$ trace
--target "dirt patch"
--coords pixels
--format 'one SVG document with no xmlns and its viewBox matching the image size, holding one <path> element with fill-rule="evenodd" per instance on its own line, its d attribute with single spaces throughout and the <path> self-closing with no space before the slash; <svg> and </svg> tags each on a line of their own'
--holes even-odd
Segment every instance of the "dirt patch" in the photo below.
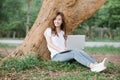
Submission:
<svg viewBox="0 0 120 80">
<path fill-rule="evenodd" d="M 120 54 L 112 53 L 114 54 L 108 54 L 110 53 L 106 54 L 108 53 L 104 54 L 100 53 L 102 54 L 90 54 L 93 58 L 99 62 L 103 60 L 105 57 L 108 58 L 108 62 L 111 62 L 115 64 L 116 65 L 120 65 Z M 4 55 L 5 56 L 6 56 L 12 52 L 12 51 L 16 49 L 13 48 L 12 49 L 10 48 L 6 48 L 8 49 L 2 48 L 0 48 L 0 54 Z"/>
<path fill-rule="evenodd" d="M 2 56 L 7 56 L 9 54 L 14 50 L 16 49 L 13 48 L 0 48 L 0 54 L 4 55 Z"/>
<path fill-rule="evenodd" d="M 99 62 L 101 61 L 106 57 L 108 60 L 108 62 L 112 62 L 113 63 L 116 65 L 120 65 L 120 55 L 118 54 L 90 54 L 91 56 Z"/>
</svg>

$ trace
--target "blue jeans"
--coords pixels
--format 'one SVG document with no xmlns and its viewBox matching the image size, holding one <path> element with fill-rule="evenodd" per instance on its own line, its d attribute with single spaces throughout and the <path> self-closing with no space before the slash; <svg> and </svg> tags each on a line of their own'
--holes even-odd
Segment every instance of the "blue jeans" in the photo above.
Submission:
<svg viewBox="0 0 120 80">
<path fill-rule="evenodd" d="M 88 54 L 81 50 L 71 50 L 70 52 L 60 53 L 59 53 L 54 56 L 53 55 L 52 61 L 55 61 L 66 62 L 72 59 L 74 59 L 78 62 L 87 67 L 89 67 L 90 63 L 94 63 L 93 64 L 97 63 L 94 59 L 89 56 Z"/>
</svg>

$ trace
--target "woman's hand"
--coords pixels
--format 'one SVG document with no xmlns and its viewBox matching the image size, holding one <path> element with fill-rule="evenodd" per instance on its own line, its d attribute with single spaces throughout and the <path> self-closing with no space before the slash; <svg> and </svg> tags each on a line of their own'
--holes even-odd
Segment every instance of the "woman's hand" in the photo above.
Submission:
<svg viewBox="0 0 120 80">
<path fill-rule="evenodd" d="M 62 49 L 61 48 L 60 52 L 66 51 L 68 49 L 66 48 Z"/>
<path fill-rule="evenodd" d="M 67 50 L 66 46 L 64 49 L 65 50 Z"/>
</svg>

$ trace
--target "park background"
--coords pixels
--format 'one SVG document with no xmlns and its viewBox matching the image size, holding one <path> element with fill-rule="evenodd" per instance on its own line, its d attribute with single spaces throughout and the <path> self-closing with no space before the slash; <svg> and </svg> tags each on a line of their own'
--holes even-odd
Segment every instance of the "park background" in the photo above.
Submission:
<svg viewBox="0 0 120 80">
<path fill-rule="evenodd" d="M 18 79 L 22 80 L 27 79 L 45 80 L 43 79 L 50 80 L 56 79 L 61 80 L 78 80 L 82 79 L 87 80 L 119 80 L 120 78 L 120 74 L 119 76 L 120 70 L 120 66 L 118 58 L 120 57 L 120 47 L 107 46 L 103 46 L 101 47 L 86 47 L 85 50 L 97 59 L 100 58 L 102 59 L 103 56 L 107 56 L 115 61 L 115 63 L 110 62 L 108 66 L 108 70 L 100 74 L 98 73 L 93 73 L 89 72 L 87 68 L 85 68 L 79 64 L 77 63 L 66 63 L 62 64 L 58 62 L 58 63 L 53 62 L 49 61 L 40 61 L 35 57 L 30 57 L 26 59 L 21 61 L 19 60 L 13 59 L 4 63 L 4 65 L 0 65 L 0 79 Z M 42 5 L 43 0 L 0 0 L 0 39 L 2 40 L 7 39 L 20 40 L 18 39 L 23 40 L 26 35 L 28 31 L 32 26 L 37 16 Z M 86 41 L 108 42 L 120 42 L 120 1 L 118 0 L 107 0 L 107 1 L 93 16 L 82 23 L 78 25 L 78 27 L 71 33 L 74 35 L 86 35 Z M 3 53 L 8 54 L 13 51 L 16 47 L 16 45 L 14 45 L 0 44 L 0 53 L 5 54 Z M 0 59 L 4 58 L 7 55 L 0 55 Z"/>
<path fill-rule="evenodd" d="M 42 4 L 42 0 L 14 0 L 0 0 L 0 38 L 24 38 L 26 35 L 27 30 L 29 30 L 32 26 L 34 22 L 37 17 L 37 16 Z M 79 24 L 77 28 L 74 30 L 72 34 L 77 34 L 86 35 L 86 39 L 89 40 L 95 40 L 95 39 L 99 41 L 100 40 L 120 41 L 120 8 L 119 10 L 120 4 L 119 6 L 120 1 L 118 0 L 112 1 L 114 0 L 108 0 L 92 17 L 85 21 L 81 24 Z M 29 22 L 27 22 L 27 18 L 29 17 Z M 79 15 L 81 15 L 80 13 Z"/>
</svg>

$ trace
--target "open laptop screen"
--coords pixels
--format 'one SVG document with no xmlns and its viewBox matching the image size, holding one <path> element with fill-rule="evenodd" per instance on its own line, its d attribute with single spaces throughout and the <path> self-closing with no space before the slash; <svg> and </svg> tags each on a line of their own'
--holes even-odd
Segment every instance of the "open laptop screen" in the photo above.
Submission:
<svg viewBox="0 0 120 80">
<path fill-rule="evenodd" d="M 79 50 L 80 49 L 84 49 L 85 43 L 85 35 L 68 35 L 67 44 L 67 48 L 70 49 L 74 49 Z"/>
</svg>

